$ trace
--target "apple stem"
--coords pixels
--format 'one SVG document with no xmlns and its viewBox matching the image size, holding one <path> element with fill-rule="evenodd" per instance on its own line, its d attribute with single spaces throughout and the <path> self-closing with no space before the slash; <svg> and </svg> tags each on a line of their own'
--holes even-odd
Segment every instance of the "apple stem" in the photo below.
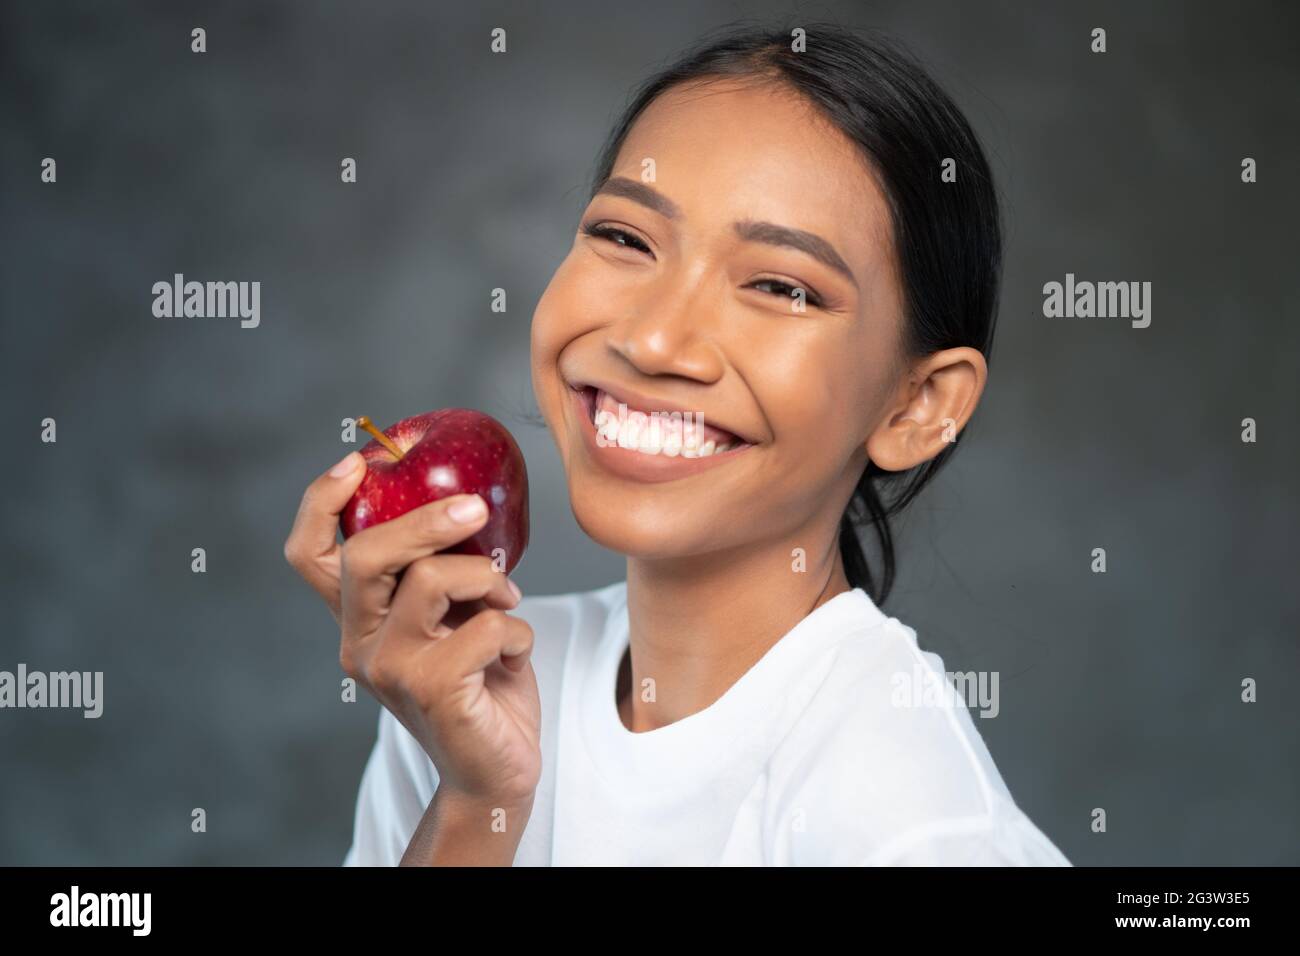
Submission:
<svg viewBox="0 0 1300 956">
<path fill-rule="evenodd" d="M 356 419 L 356 425 L 370 434 L 393 455 L 399 462 L 405 455 L 394 442 L 374 425 L 368 417 L 363 415 Z"/>
</svg>

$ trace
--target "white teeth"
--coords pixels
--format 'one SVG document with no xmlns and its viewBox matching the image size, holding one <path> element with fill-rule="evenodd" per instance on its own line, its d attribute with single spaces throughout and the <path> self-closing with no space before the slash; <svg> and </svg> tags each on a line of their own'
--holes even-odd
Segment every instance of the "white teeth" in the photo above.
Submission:
<svg viewBox="0 0 1300 956">
<path fill-rule="evenodd" d="M 637 449 L 640 443 L 640 436 L 646 421 L 645 413 L 630 411 L 620 429 L 618 440 L 619 446 L 626 449 Z"/>
<path fill-rule="evenodd" d="M 648 420 L 647 424 L 643 427 L 638 444 L 638 450 L 647 454 L 657 454 L 661 449 L 664 437 L 664 429 L 661 422 L 656 416 Z"/>
<path fill-rule="evenodd" d="M 614 446 L 648 455 L 661 454 L 670 458 L 679 456 L 690 459 L 707 457 L 740 447 L 743 443 L 737 440 L 725 442 L 720 445 L 713 439 L 703 440 L 702 429 L 698 424 L 646 413 L 627 408 L 621 417 L 608 409 L 597 407 L 593 417 L 599 445 L 606 447 Z"/>
</svg>

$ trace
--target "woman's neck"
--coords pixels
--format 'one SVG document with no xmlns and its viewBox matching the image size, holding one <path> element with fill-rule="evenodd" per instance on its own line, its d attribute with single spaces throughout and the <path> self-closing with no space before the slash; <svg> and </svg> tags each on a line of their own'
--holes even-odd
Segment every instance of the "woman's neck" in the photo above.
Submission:
<svg viewBox="0 0 1300 956">
<path fill-rule="evenodd" d="M 625 656 L 619 669 L 616 699 L 625 727 L 634 732 L 653 730 L 694 714 L 714 703 L 780 639 L 815 608 L 850 588 L 839 554 L 838 539 L 833 533 L 818 551 L 807 550 L 804 570 L 796 570 L 795 545 L 788 541 L 770 542 L 760 549 L 748 544 L 742 553 L 715 553 L 674 560 L 629 558 L 627 573 L 630 667 Z"/>
</svg>

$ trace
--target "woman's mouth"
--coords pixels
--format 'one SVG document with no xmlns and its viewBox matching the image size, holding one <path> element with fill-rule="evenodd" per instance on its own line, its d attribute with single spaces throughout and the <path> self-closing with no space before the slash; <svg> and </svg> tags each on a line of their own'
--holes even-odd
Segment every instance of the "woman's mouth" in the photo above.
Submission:
<svg viewBox="0 0 1300 956">
<path fill-rule="evenodd" d="M 740 448 L 748 444 L 732 433 L 706 422 L 702 413 L 672 411 L 664 412 L 649 409 L 631 408 L 603 390 L 590 386 L 581 388 L 585 408 L 601 442 L 648 455 L 661 455 L 668 457 L 703 458 Z"/>
<path fill-rule="evenodd" d="M 672 480 L 728 460 L 754 446 L 737 435 L 706 422 L 703 413 L 635 408 L 593 385 L 570 386 L 575 404 L 581 415 L 585 441 L 593 456 L 611 470 L 624 477 L 650 481 Z"/>
</svg>

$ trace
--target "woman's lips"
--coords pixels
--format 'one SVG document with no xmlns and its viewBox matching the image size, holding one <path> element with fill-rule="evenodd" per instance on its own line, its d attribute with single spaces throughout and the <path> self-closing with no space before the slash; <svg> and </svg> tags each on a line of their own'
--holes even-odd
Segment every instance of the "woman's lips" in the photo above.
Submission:
<svg viewBox="0 0 1300 956">
<path fill-rule="evenodd" d="M 610 411 L 611 396 L 601 401 L 602 393 L 593 387 L 570 388 L 575 409 L 579 416 L 585 446 L 592 457 L 607 469 L 624 478 L 647 482 L 668 481 L 694 474 L 732 460 L 753 446 L 720 429 L 710 429 L 706 422 L 700 428 L 686 422 L 691 416 L 658 416 L 660 445 L 658 451 L 641 450 L 640 436 L 649 430 L 650 417 L 638 410 L 626 409 L 620 419 L 616 401 Z M 739 443 L 727 451 L 718 451 L 718 436 Z M 602 416 L 604 427 L 598 430 L 594 418 L 602 406 L 606 416 Z M 672 445 L 673 435 L 685 439 L 675 451 Z M 654 437 L 646 435 L 646 446 L 654 448 Z M 627 447 L 633 438 L 637 439 L 637 447 Z"/>
</svg>

